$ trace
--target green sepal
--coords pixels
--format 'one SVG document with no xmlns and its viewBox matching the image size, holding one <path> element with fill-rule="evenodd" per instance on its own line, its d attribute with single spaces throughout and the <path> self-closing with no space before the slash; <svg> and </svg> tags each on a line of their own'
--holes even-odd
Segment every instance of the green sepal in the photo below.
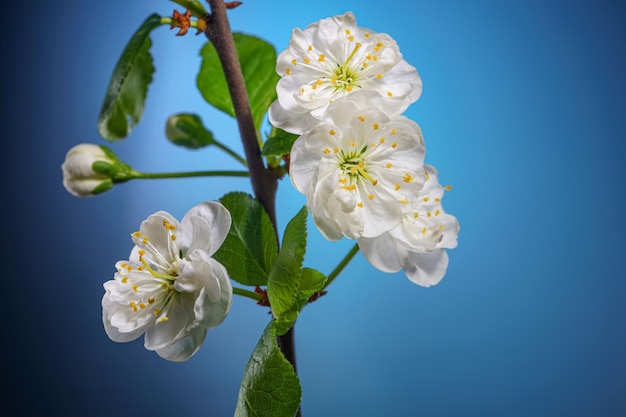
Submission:
<svg viewBox="0 0 626 417">
<path fill-rule="evenodd" d="M 275 328 L 275 322 L 271 321 L 266 328 L 253 352 L 245 369 L 241 384 L 234 417 L 294 417 L 300 405 L 302 391 L 299 379 L 292 366 L 284 357 L 277 344 Z"/>
<path fill-rule="evenodd" d="M 101 136 L 108 141 L 115 141 L 126 137 L 141 118 L 144 109 L 148 86 L 152 81 L 154 70 L 152 57 L 149 51 L 151 44 L 149 36 L 152 30 L 161 25 L 161 16 L 152 13 L 142 24 L 127 44 L 114 69 L 100 113 L 97 127 Z"/>
<path fill-rule="evenodd" d="M 291 308 L 296 301 L 298 293 L 298 287 L 302 272 L 302 265 L 306 249 L 306 245 L 307 231 L 306 230 L 307 210 L 305 205 L 289 222 L 285 229 L 281 247 L 273 267 L 269 275 L 269 280 L 267 286 L 267 293 L 274 317 L 279 317 L 285 312 Z"/>
<path fill-rule="evenodd" d="M 113 150 L 108 147 L 104 145 L 98 145 L 99 147 L 102 151 L 110 160 L 114 161 L 118 161 L 119 159 L 117 155 Z"/>
<path fill-rule="evenodd" d="M 267 284 L 269 274 L 276 260 L 278 249 L 276 238 L 272 224 L 267 214 L 260 203 L 250 195 L 242 192 L 230 192 L 219 200 L 231 213 L 232 223 L 229 233 L 219 250 L 214 254 L 214 258 L 225 266 L 231 278 L 241 284 L 253 286 L 263 286 Z"/>
<path fill-rule="evenodd" d="M 271 136 L 267 139 L 264 145 L 262 151 L 262 156 L 281 156 L 290 153 L 294 142 L 298 139 L 299 135 L 294 134 L 290 133 L 276 127 L 275 130 Z"/>
<path fill-rule="evenodd" d="M 191 149 L 198 149 L 215 143 L 212 132 L 205 128 L 200 117 L 196 114 L 180 113 L 169 117 L 167 121 L 165 130 L 166 136 L 170 141 L 176 145 Z"/>
<path fill-rule="evenodd" d="M 105 161 L 99 160 L 100 161 L 95 161 L 92 165 L 92 167 L 93 171 L 99 173 L 103 174 L 111 176 L 110 175 L 110 174 L 113 169 L 113 164 L 110 163 Z"/>
<path fill-rule="evenodd" d="M 276 87 L 279 77 L 275 70 L 276 60 L 276 52 L 273 46 L 258 38 L 240 33 L 234 33 L 233 37 L 248 95 L 255 128 L 259 130 L 269 106 L 277 98 Z M 203 97 L 208 103 L 231 116 L 235 117 L 232 101 L 221 63 L 214 45 L 209 42 L 201 50 L 202 63 L 197 78 L 197 85 Z"/>
<path fill-rule="evenodd" d="M 92 190 L 92 194 L 95 195 L 103 193 L 111 189 L 114 185 L 114 184 L 113 180 L 109 179 L 105 179 L 97 186 Z"/>
</svg>

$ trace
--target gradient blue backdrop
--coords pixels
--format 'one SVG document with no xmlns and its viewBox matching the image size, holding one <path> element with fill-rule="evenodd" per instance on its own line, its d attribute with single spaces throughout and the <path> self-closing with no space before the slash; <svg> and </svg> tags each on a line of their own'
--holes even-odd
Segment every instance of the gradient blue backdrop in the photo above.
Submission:
<svg viewBox="0 0 626 417">
<path fill-rule="evenodd" d="M 600 1 L 291 1 L 249 1 L 229 14 L 233 29 L 263 37 L 281 50 L 287 46 L 291 29 L 348 10 L 354 11 L 360 25 L 391 34 L 424 80 L 424 96 L 405 113 L 422 125 L 427 145 L 427 161 L 438 167 L 442 183 L 454 185 L 443 205 L 461 221 L 459 247 L 451 252 L 447 276 L 437 287 L 426 289 L 411 284 L 403 275 L 378 273 L 359 255 L 331 287 L 329 295 L 305 309 L 296 326 L 298 365 L 304 393 L 303 416 L 614 416 L 626 414 L 626 285 L 624 270 L 624 205 L 626 92 L 626 12 L 622 2 Z M 210 332 L 200 352 L 185 364 L 169 363 L 143 348 L 142 341 L 119 345 L 107 339 L 101 324 L 102 283 L 112 277 L 115 261 L 127 257 L 132 245 L 129 236 L 146 216 L 162 208 L 179 217 L 199 201 L 218 198 L 232 189 L 250 191 L 247 179 L 219 180 L 206 179 L 130 182 L 94 199 L 76 199 L 62 189 L 60 166 L 69 147 L 81 142 L 104 143 L 94 128 L 108 80 L 116 59 L 133 32 L 150 13 L 170 14 L 175 4 L 164 1 L 24 2 L 2 15 L 2 183 L 3 279 L 1 309 L 3 408 L 18 407 L 15 415 L 112 416 L 232 416 L 243 368 L 269 316 L 252 302 L 238 297 L 222 327 Z M 169 145 L 162 129 L 168 115 L 181 111 L 197 111 L 219 138 L 240 151 L 234 122 L 206 106 L 194 87 L 203 37 L 176 38 L 165 26 L 153 35 L 156 72 L 143 120 L 128 140 L 111 145 L 123 160 L 146 172 L 235 167 L 214 149 L 190 152 Z M 351 246 L 351 242 L 328 243 L 312 226 L 306 264 L 328 273 Z M 305 201 L 283 180 L 278 198 L 281 229 Z"/>
</svg>

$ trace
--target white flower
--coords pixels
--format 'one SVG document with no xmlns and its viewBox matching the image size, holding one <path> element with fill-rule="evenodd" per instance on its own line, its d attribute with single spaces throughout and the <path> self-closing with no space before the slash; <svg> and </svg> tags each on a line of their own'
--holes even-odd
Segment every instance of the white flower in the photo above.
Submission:
<svg viewBox="0 0 626 417">
<path fill-rule="evenodd" d="M 328 240 L 337 240 L 344 236 L 351 239 L 376 236 L 397 226 L 401 221 L 403 212 L 417 195 L 424 182 L 423 165 L 425 149 L 421 131 L 416 123 L 403 116 L 389 116 L 380 109 L 381 98 L 374 93 L 363 91 L 336 101 L 327 109 L 328 120 L 300 136 L 294 144 L 291 152 L 290 177 L 295 188 L 305 195 L 316 226 Z"/>
<path fill-rule="evenodd" d="M 102 172 L 98 172 L 94 170 L 94 163 L 107 164 L 112 167 L 118 160 L 109 149 L 105 147 L 92 144 L 79 144 L 69 150 L 62 165 L 63 179 L 63 184 L 67 191 L 73 195 L 79 197 L 86 197 L 103 192 L 109 189 L 113 186 L 113 181 L 110 176 Z"/>
<path fill-rule="evenodd" d="M 359 246 L 364 255 L 373 266 L 380 270 L 387 272 L 396 272 L 402 269 L 410 280 L 419 285 L 427 287 L 437 284 L 444 277 L 448 264 L 448 258 L 445 248 L 451 249 L 457 246 L 457 237 L 459 230 L 458 220 L 453 216 L 444 212 L 441 202 L 444 188 L 439 184 L 435 168 L 429 165 L 425 165 L 426 182 L 419 194 L 419 199 L 410 208 L 404 216 L 400 226 L 375 238 L 362 238 L 358 239 Z"/>
<path fill-rule="evenodd" d="M 150 216 L 140 225 L 140 230 L 131 235 L 135 245 L 128 261 L 121 261 L 116 264 L 117 272 L 113 279 L 103 284 L 106 291 L 102 301 L 104 327 L 109 337 L 115 342 L 127 342 L 135 339 L 145 332 L 145 348 L 155 350 L 159 356 L 172 361 L 183 361 L 188 359 L 199 349 L 205 338 L 207 330 L 221 324 L 230 308 L 232 300 L 232 286 L 225 267 L 211 257 L 224 241 L 231 225 L 231 215 L 224 206 L 216 202 L 205 202 L 194 207 L 186 214 L 180 223 L 167 212 L 160 211 Z"/>
<path fill-rule="evenodd" d="M 422 83 L 416 69 L 404 60 L 395 41 L 390 36 L 356 26 L 355 16 L 349 11 L 343 15 L 325 19 L 310 25 L 303 30 L 294 28 L 288 49 L 279 54 L 276 68 L 281 78 L 277 85 L 278 98 L 269 109 L 269 117 L 272 124 L 292 133 L 301 134 L 317 124 L 332 101 L 358 90 L 374 90 L 383 98 L 382 107 L 388 114 L 400 114 L 421 95 Z"/>
</svg>

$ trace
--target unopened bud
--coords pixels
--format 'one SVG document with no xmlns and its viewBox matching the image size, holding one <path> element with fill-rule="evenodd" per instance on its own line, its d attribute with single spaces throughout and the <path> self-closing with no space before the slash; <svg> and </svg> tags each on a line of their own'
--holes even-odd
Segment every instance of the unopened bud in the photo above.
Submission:
<svg viewBox="0 0 626 417">
<path fill-rule="evenodd" d="M 63 184 L 67 191 L 73 195 L 79 197 L 87 197 L 104 192 L 112 188 L 115 182 L 120 182 L 126 179 L 123 174 L 133 171 L 127 165 L 120 162 L 114 152 L 106 147 L 93 144 L 79 144 L 70 149 L 67 154 L 64 162 L 61 167 L 63 172 Z"/>
</svg>

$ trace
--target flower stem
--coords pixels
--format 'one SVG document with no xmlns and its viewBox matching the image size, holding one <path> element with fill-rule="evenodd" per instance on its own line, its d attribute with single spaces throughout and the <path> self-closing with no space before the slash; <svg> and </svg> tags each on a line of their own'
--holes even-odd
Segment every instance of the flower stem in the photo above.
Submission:
<svg viewBox="0 0 626 417">
<path fill-rule="evenodd" d="M 234 294 L 242 296 L 258 301 L 262 300 L 263 296 L 261 294 L 248 290 L 242 288 L 234 287 L 233 288 L 233 294 Z"/>
<path fill-rule="evenodd" d="M 238 154 L 228 147 L 220 142 L 214 139 L 213 144 L 231 156 L 243 165 L 247 167 L 247 161 Z"/>
<path fill-rule="evenodd" d="M 165 173 L 144 173 L 135 171 L 131 175 L 129 179 L 152 179 L 175 178 L 201 177 L 220 176 L 243 177 L 248 177 L 249 173 L 246 171 L 207 171 L 187 172 Z"/>
<path fill-rule="evenodd" d="M 351 249 L 337 266 L 328 276 L 327 280 L 325 284 L 324 289 L 328 287 L 334 280 L 343 270 L 353 258 L 359 250 L 358 243 L 355 243 Z"/>
</svg>

